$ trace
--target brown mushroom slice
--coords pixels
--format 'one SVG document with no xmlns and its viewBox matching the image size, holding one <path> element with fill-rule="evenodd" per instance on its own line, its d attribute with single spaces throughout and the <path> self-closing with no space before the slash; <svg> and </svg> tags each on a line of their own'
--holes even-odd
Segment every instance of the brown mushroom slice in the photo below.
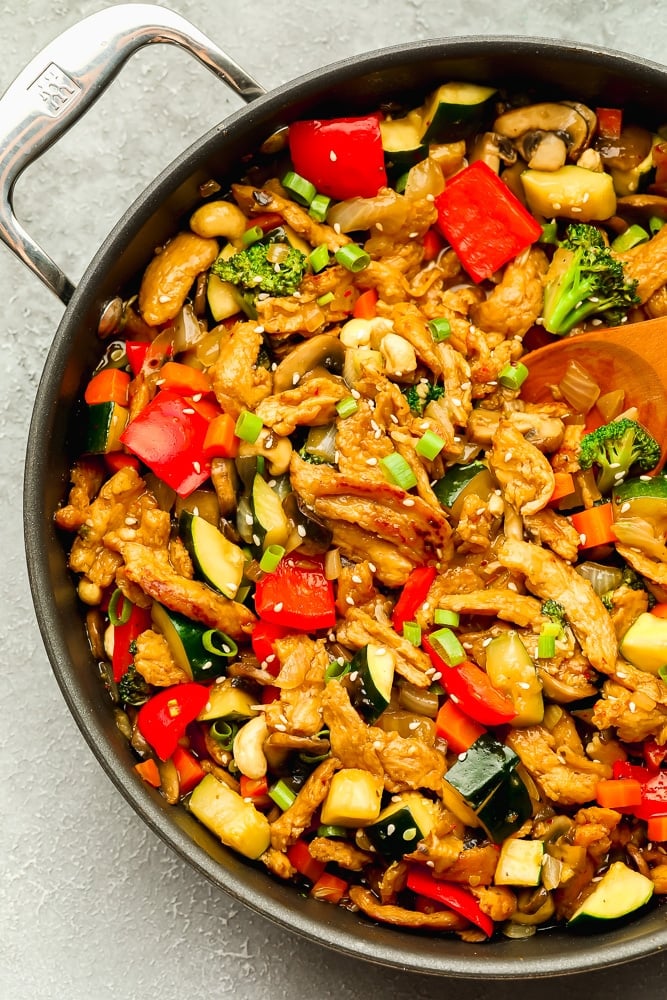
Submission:
<svg viewBox="0 0 667 1000">
<path fill-rule="evenodd" d="M 579 701 L 597 694 L 599 690 L 592 684 L 585 683 L 575 686 L 569 684 L 551 674 L 538 663 L 537 670 L 545 696 L 558 703 L 567 703 Z"/>
<path fill-rule="evenodd" d="M 653 217 L 657 217 L 667 221 L 667 197 L 661 195 L 645 193 L 638 193 L 617 198 L 617 214 L 625 218 L 631 218 L 632 220 L 645 221 Z"/>
<path fill-rule="evenodd" d="M 568 153 L 568 147 L 566 142 L 559 133 L 541 130 L 525 133 L 517 142 L 517 146 L 521 155 L 527 162 L 529 168 L 533 169 L 550 171 L 557 170 L 565 164 Z"/>
<path fill-rule="evenodd" d="M 540 131 L 557 133 L 566 143 L 570 160 L 575 161 L 588 144 L 590 137 L 589 124 L 587 119 L 579 108 L 558 102 L 543 102 L 512 109 L 502 114 L 494 121 L 493 130 L 516 141 L 527 133 Z"/>
<path fill-rule="evenodd" d="M 477 160 L 482 160 L 498 174 L 500 168 L 500 162 L 510 165 L 516 162 L 517 154 L 508 137 L 491 131 L 477 134 L 472 144 L 469 159 L 471 163 Z"/>
<path fill-rule="evenodd" d="M 345 355 L 345 347 L 338 338 L 328 334 L 319 334 L 303 342 L 288 353 L 278 366 L 274 373 L 273 386 L 273 393 L 277 394 L 290 389 L 306 375 L 321 367 L 325 368 L 329 373 L 341 374 Z"/>
</svg>

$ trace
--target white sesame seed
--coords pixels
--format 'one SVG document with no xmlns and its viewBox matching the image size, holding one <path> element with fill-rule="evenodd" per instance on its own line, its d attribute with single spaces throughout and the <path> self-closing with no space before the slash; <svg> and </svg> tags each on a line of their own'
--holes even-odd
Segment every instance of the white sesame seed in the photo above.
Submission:
<svg viewBox="0 0 667 1000">
<path fill-rule="evenodd" d="M 186 415 L 191 415 L 195 413 L 196 412 L 193 408 L 189 407 L 185 407 L 187 408 L 183 408 L 182 413 Z"/>
<path fill-rule="evenodd" d="M 394 824 L 389 824 L 387 827 L 387 835 L 392 836 L 395 832 L 396 828 Z"/>
<path fill-rule="evenodd" d="M 353 574 L 351 578 L 352 582 L 357 583 L 355 584 L 360 584 L 363 582 L 361 577 L 357 574 Z"/>
<path fill-rule="evenodd" d="M 632 713 L 636 713 L 637 707 L 634 701 L 630 701 L 628 704 L 629 711 Z"/>
<path fill-rule="evenodd" d="M 419 720 L 413 720 L 413 721 L 409 723 L 408 727 L 410 730 L 414 730 L 418 728 L 421 724 Z"/>
<path fill-rule="evenodd" d="M 513 581 L 509 581 L 507 585 L 508 589 L 513 590 L 511 591 L 517 592 L 517 586 Z"/>
<path fill-rule="evenodd" d="M 265 332 L 265 328 L 261 325 L 259 325 L 254 328 L 254 332 L 259 334 L 263 334 Z"/>
<path fill-rule="evenodd" d="M 412 507 L 415 505 L 415 501 L 412 497 L 408 497 L 403 500 L 403 505 L 407 507 Z"/>
<path fill-rule="evenodd" d="M 274 605 L 274 610 L 276 613 L 280 613 L 283 609 L 283 602 L 279 602 Z"/>
<path fill-rule="evenodd" d="M 391 413 L 390 415 L 390 419 L 393 423 L 398 424 L 399 422 L 397 417 L 395 414 Z"/>
<path fill-rule="evenodd" d="M 374 457 L 373 457 L 366 459 L 366 464 L 369 466 L 376 466 L 378 463 L 378 459 Z"/>
<path fill-rule="evenodd" d="M 509 462 L 510 462 L 513 456 L 513 454 L 512 450 L 507 450 L 504 456 L 504 461 L 508 463 Z"/>
<path fill-rule="evenodd" d="M 297 525 L 297 534 L 302 538 L 306 537 L 307 532 L 305 526 L 301 524 Z"/>
<path fill-rule="evenodd" d="M 192 397 L 193 401 L 195 402 L 199 402 L 202 398 L 203 393 L 195 393 Z"/>
<path fill-rule="evenodd" d="M 631 509 L 631 504 L 627 501 L 622 504 L 620 509 L 621 513 L 624 513 Z"/>
<path fill-rule="evenodd" d="M 346 603 L 350 606 L 354 606 L 355 604 L 354 598 L 350 595 L 347 595 L 345 599 Z"/>
<path fill-rule="evenodd" d="M 340 234 L 341 230 L 340 224 L 336 222 L 333 226 L 334 231 L 338 234 Z"/>
<path fill-rule="evenodd" d="M 279 723 L 274 726 L 275 730 L 282 732 L 285 732 L 287 728 L 285 725 Z"/>
<path fill-rule="evenodd" d="M 297 372 L 294 372 L 292 378 L 292 386 L 296 386 L 300 380 L 301 375 Z"/>
<path fill-rule="evenodd" d="M 442 675 L 443 674 L 439 671 L 434 671 L 431 676 L 431 680 L 435 682 L 441 679 Z"/>
<path fill-rule="evenodd" d="M 336 162 L 337 160 L 337 155 L 334 150 L 330 150 L 329 157 L 332 162 Z"/>
<path fill-rule="evenodd" d="M 380 656 L 384 655 L 386 653 L 386 649 L 383 647 L 381 647 L 377 649 L 377 655 Z"/>
<path fill-rule="evenodd" d="M 368 565 L 371 572 L 372 573 L 376 573 L 377 569 L 375 565 L 371 562 L 369 562 Z"/>
<path fill-rule="evenodd" d="M 196 474 L 199 474 L 201 471 L 201 466 L 199 462 L 197 461 L 193 461 L 193 468 Z"/>
<path fill-rule="evenodd" d="M 584 533 L 580 533 L 579 537 L 580 539 L 580 543 L 582 547 L 585 546 L 587 539 L 587 535 Z"/>
<path fill-rule="evenodd" d="M 252 537 L 254 545 L 259 546 L 260 544 L 260 539 L 258 535 L 254 533 Z"/>
<path fill-rule="evenodd" d="M 245 517 L 246 524 L 251 527 L 253 523 L 253 516 L 250 514 L 246 514 Z"/>
<path fill-rule="evenodd" d="M 414 239 L 418 237 L 419 234 L 416 232 L 412 232 L 408 235 L 410 239 Z"/>
</svg>

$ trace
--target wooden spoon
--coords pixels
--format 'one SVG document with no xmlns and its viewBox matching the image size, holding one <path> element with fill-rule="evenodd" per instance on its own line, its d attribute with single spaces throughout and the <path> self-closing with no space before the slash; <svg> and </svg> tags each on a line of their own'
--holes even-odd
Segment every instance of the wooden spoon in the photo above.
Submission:
<svg viewBox="0 0 667 1000">
<path fill-rule="evenodd" d="M 570 360 L 576 360 L 600 387 L 603 394 L 614 389 L 623 389 L 625 393 L 624 409 L 636 406 L 639 420 L 661 445 L 661 467 L 667 457 L 667 316 L 614 328 L 599 328 L 591 332 L 565 338 L 528 353 L 520 359 L 529 368 L 529 374 L 522 386 L 521 397 L 529 402 L 545 402 L 553 399 L 549 386 L 561 382 Z"/>
</svg>

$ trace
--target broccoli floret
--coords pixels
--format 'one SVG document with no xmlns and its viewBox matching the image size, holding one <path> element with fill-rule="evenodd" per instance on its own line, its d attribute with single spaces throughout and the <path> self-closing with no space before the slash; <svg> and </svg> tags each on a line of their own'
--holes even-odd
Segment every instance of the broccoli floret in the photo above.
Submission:
<svg viewBox="0 0 667 1000">
<path fill-rule="evenodd" d="M 541 606 L 541 613 L 563 629 L 567 628 L 568 622 L 564 607 L 557 601 L 553 599 L 546 599 Z"/>
<path fill-rule="evenodd" d="M 121 678 L 118 684 L 118 693 L 120 698 L 124 703 L 135 706 L 141 705 L 149 699 L 151 691 L 150 687 L 141 674 L 136 669 L 132 663 L 126 672 Z"/>
<path fill-rule="evenodd" d="M 278 296 L 293 294 L 297 289 L 305 272 L 307 258 L 301 251 L 285 243 L 279 244 L 260 241 L 224 260 L 219 257 L 211 266 L 211 271 L 220 278 L 242 288 Z M 274 260 L 278 246 L 285 249 L 283 255 Z"/>
<path fill-rule="evenodd" d="M 297 452 L 300 458 L 309 463 L 315 465 L 330 464 L 322 457 L 307 451 L 305 445 Z"/>
<path fill-rule="evenodd" d="M 444 387 L 430 383 L 426 379 L 421 381 L 402 390 L 408 404 L 412 413 L 418 416 L 422 416 L 425 408 L 429 402 L 442 398 L 445 392 Z"/>
<path fill-rule="evenodd" d="M 645 586 L 641 578 L 631 567 L 626 565 L 622 572 L 622 584 L 633 590 L 644 590 Z"/>
<path fill-rule="evenodd" d="M 609 493 L 613 486 L 621 482 L 634 466 L 643 471 L 651 470 L 659 461 L 661 450 L 659 443 L 636 421 L 626 418 L 622 418 L 610 422 L 583 436 L 580 444 L 579 463 L 582 469 L 588 469 L 595 465 L 599 471 L 595 482 L 602 495 Z"/>
<path fill-rule="evenodd" d="M 601 595 L 601 601 L 606 610 L 611 614 L 614 610 L 613 595 L 613 591 L 609 591 Z"/>
<path fill-rule="evenodd" d="M 639 301 L 636 291 L 637 282 L 626 278 L 622 262 L 611 253 L 598 229 L 587 223 L 576 223 L 568 226 L 565 239 L 560 243 L 548 272 L 544 295 L 543 314 L 543 325 L 548 332 L 559 335 L 567 334 L 572 328 L 592 315 L 600 316 L 610 325 L 618 325 L 624 321 L 630 308 Z"/>
</svg>

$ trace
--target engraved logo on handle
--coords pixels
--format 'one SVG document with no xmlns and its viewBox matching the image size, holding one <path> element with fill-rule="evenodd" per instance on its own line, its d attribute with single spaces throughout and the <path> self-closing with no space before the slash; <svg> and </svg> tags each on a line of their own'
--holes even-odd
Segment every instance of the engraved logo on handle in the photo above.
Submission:
<svg viewBox="0 0 667 1000">
<path fill-rule="evenodd" d="M 59 117 L 74 100 L 81 90 L 78 84 L 73 80 L 59 67 L 52 62 L 27 90 L 38 97 L 44 111 L 51 117 Z"/>
</svg>

